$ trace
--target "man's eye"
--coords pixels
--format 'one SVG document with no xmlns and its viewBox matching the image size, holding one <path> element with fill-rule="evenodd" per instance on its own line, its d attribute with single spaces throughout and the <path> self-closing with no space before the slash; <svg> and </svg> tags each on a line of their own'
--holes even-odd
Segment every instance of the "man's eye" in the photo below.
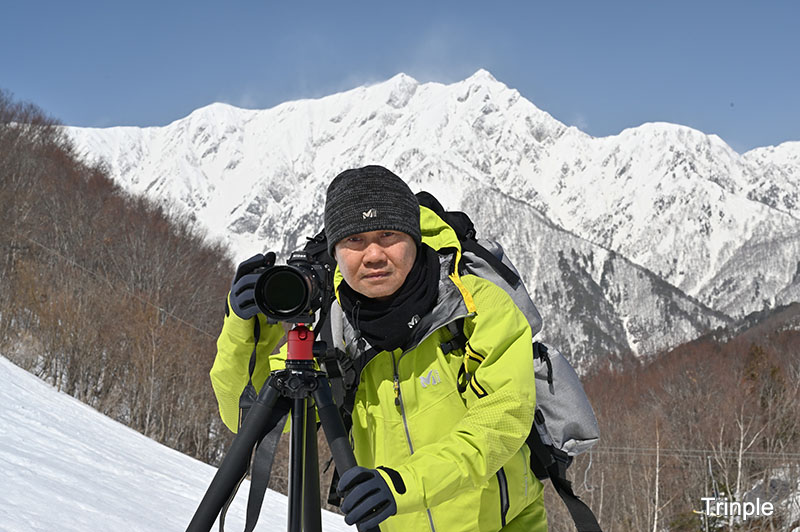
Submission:
<svg viewBox="0 0 800 532">
<path fill-rule="evenodd" d="M 382 233 L 382 237 L 387 238 L 394 236 L 395 233 L 390 231 L 387 231 Z"/>
</svg>

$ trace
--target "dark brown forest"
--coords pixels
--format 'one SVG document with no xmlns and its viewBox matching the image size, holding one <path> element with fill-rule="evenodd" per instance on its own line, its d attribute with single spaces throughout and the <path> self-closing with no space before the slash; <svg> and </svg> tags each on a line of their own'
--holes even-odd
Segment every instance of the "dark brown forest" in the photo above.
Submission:
<svg viewBox="0 0 800 532">
<path fill-rule="evenodd" d="M 733 331 L 718 331 L 644 362 L 617 362 L 598 369 L 584 379 L 584 385 L 600 421 L 601 440 L 591 454 L 579 456 L 571 470 L 576 491 L 593 508 L 606 532 L 621 531 L 794 530 L 800 523 L 800 304 L 749 318 Z M 745 521 L 704 515 L 705 503 L 700 499 L 717 495 L 738 501 L 771 501 L 776 507 L 771 518 L 750 518 Z M 550 496 L 548 507 L 551 514 L 551 530 L 573 530 L 557 496 Z"/>
<path fill-rule="evenodd" d="M 220 327 L 224 300 L 233 266 L 222 247 L 207 243 L 185 218 L 167 214 L 166 208 L 126 194 L 115 186 L 101 167 L 88 167 L 77 159 L 61 128 L 34 105 L 15 102 L 8 93 L 0 93 L 0 334 L 0 351 L 14 362 L 107 415 L 166 445 L 208 462 L 216 462 L 228 440 L 228 432 L 220 422 L 207 376 L 215 354 L 215 337 Z"/>
<path fill-rule="evenodd" d="M 114 185 L 103 168 L 80 163 L 59 125 L 34 105 L 17 102 L 7 92 L 0 95 L 0 353 L 65 392 L 162 443 L 210 463 L 218 463 L 232 437 L 219 419 L 208 376 L 222 319 L 223 303 L 235 265 L 224 248 L 207 240 L 185 216 L 126 193 Z M 800 518 L 788 523 L 790 499 L 800 506 L 800 304 L 751 317 L 733 330 L 716 332 L 643 362 L 616 356 L 583 379 L 600 421 L 601 441 L 591 453 L 578 457 L 570 472 L 577 492 L 594 509 L 606 531 L 790 530 L 800 525 Z M 716 493 L 738 500 L 756 496 L 776 504 L 773 517 L 740 521 L 703 515 L 703 498 Z M 547 489 L 551 531 L 574 530 L 557 496 Z M 285 489 L 286 445 L 275 465 L 271 486 Z"/>
</svg>

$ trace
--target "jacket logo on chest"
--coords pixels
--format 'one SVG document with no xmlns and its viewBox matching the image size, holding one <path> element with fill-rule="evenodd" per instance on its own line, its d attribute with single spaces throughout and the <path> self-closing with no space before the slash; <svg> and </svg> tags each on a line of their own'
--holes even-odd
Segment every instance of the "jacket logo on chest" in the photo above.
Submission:
<svg viewBox="0 0 800 532">
<path fill-rule="evenodd" d="M 421 376 L 419 377 L 422 388 L 426 388 L 429 386 L 440 384 L 441 380 L 438 370 L 435 369 L 428 372 L 427 376 Z"/>
</svg>

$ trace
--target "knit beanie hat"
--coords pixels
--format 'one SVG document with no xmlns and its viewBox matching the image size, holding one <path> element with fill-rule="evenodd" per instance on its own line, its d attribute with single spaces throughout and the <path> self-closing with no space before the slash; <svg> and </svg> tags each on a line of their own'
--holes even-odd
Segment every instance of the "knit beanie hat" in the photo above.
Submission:
<svg viewBox="0 0 800 532">
<path fill-rule="evenodd" d="M 375 165 L 344 171 L 334 178 L 328 187 L 324 212 L 324 221 L 329 253 L 333 256 L 333 251 L 336 243 L 350 235 L 377 230 L 394 230 L 409 234 L 417 245 L 421 244 L 420 215 L 418 200 L 406 183 L 399 177 L 384 167 Z"/>
</svg>

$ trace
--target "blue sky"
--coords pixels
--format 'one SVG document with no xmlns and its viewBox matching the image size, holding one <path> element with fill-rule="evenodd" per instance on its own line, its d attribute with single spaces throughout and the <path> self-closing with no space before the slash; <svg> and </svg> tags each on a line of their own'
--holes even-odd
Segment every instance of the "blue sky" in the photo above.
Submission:
<svg viewBox="0 0 800 532">
<path fill-rule="evenodd" d="M 388 79 L 401 71 L 421 81 L 455 82 L 483 68 L 557 119 L 596 136 L 611 135 L 645 122 L 669 121 L 719 135 L 738 151 L 800 138 L 800 1 L 573 1 L 481 2 L 351 1 L 325 2 L 251 1 L 169 1 L 153 2 L 4 0 L 0 2 L 0 86 L 21 100 L 34 102 L 65 124 L 85 126 L 164 125 L 216 100 L 250 108 L 267 108 L 292 99 L 316 97 Z"/>
</svg>

